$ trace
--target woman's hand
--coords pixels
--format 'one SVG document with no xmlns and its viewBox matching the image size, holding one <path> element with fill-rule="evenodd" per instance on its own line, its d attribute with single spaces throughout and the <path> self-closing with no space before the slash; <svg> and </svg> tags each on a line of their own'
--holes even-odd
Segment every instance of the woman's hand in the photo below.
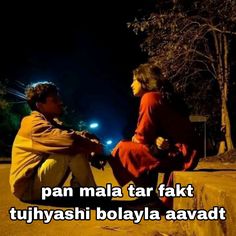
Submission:
<svg viewBox="0 0 236 236">
<path fill-rule="evenodd" d="M 168 150 L 170 146 L 169 141 L 168 143 L 168 139 L 164 139 L 163 137 L 158 137 L 155 142 L 157 147 L 159 148 L 157 149 L 164 150 Z"/>
<path fill-rule="evenodd" d="M 135 134 L 132 138 L 132 142 L 136 143 L 140 143 L 140 142 L 135 136 Z"/>
</svg>

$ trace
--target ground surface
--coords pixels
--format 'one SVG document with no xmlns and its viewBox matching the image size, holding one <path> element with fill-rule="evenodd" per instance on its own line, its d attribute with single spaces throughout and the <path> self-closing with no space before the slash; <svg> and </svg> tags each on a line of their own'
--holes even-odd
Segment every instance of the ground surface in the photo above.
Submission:
<svg viewBox="0 0 236 236">
<path fill-rule="evenodd" d="M 35 236 L 39 235 L 43 236 L 44 235 L 86 235 L 132 235 L 184 235 L 181 231 L 179 222 L 167 221 L 163 219 L 159 221 L 146 221 L 142 220 L 139 224 L 135 224 L 131 221 L 111 221 L 107 220 L 103 221 L 95 221 L 95 210 L 92 210 L 91 219 L 90 221 L 75 220 L 71 221 L 52 221 L 48 224 L 45 224 L 41 221 L 36 221 L 31 224 L 27 224 L 23 221 L 11 221 L 9 217 L 9 210 L 12 206 L 18 209 L 26 209 L 30 204 L 22 203 L 11 194 L 8 182 L 10 164 L 0 164 L 0 206 L 0 236 L 8 235 L 25 235 L 23 236 L 31 235 Z M 108 182 L 111 182 L 113 186 L 118 185 L 112 175 L 111 167 L 107 166 L 104 171 L 100 171 L 93 169 L 94 174 L 98 185 L 104 185 Z M 62 208 L 46 206 L 39 206 L 40 209 L 65 209 L 67 208 Z M 128 200 L 129 198 L 124 187 L 124 199 Z"/>
</svg>

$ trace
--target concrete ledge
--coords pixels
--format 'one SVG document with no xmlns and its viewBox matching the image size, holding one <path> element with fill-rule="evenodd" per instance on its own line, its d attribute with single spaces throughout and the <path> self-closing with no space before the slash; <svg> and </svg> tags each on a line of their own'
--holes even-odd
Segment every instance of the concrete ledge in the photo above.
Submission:
<svg viewBox="0 0 236 236">
<path fill-rule="evenodd" d="M 9 157 L 0 157 L 0 163 L 11 163 L 11 158 Z"/>
<path fill-rule="evenodd" d="M 188 235 L 211 235 L 217 236 L 228 235 L 236 235 L 236 196 L 236 164 L 228 163 L 200 163 L 196 171 L 188 172 L 174 172 L 174 184 L 179 183 L 183 186 L 186 186 L 191 183 L 194 188 L 194 198 L 174 198 L 174 210 L 185 209 L 201 209 L 210 210 L 215 206 L 224 207 L 226 211 L 226 220 L 204 221 L 195 220 L 193 221 L 182 221 L 181 226 L 184 232 Z"/>
<path fill-rule="evenodd" d="M 9 218 L 9 209 L 14 206 L 18 209 L 25 209 L 30 205 L 21 202 L 14 197 L 10 192 L 8 180 L 10 164 L 0 164 L 0 178 L 4 181 L 0 181 L 0 188 L 2 192 L 0 199 L 0 236 L 17 235 L 58 235 L 83 235 L 81 234 L 92 235 L 168 235 L 190 236 L 194 235 L 203 236 L 208 235 L 221 236 L 225 235 L 236 236 L 236 185 L 236 163 L 200 163 L 196 171 L 188 172 L 174 172 L 174 179 L 175 183 L 181 183 L 182 187 L 192 183 L 195 189 L 193 198 L 174 198 L 174 209 L 204 209 L 208 210 L 213 208 L 213 206 L 221 206 L 225 208 L 227 212 L 225 221 L 220 220 L 216 221 L 200 221 L 196 220 L 178 221 L 167 221 L 163 218 L 159 221 L 142 221 L 139 225 L 134 224 L 130 221 L 96 221 L 94 218 L 96 212 L 92 211 L 92 217 L 90 221 L 57 221 L 53 220 L 50 224 L 44 224 L 40 221 L 36 221 L 29 225 L 22 221 L 11 221 Z M 116 186 L 118 185 L 112 174 L 111 168 L 108 165 L 103 172 L 95 169 L 92 170 L 98 185 L 103 186 L 109 182 Z M 40 209 L 58 209 L 58 207 L 46 206 L 39 206 Z M 124 200 L 128 200 L 127 192 L 124 191 Z M 162 175 L 160 173 L 160 182 Z"/>
</svg>

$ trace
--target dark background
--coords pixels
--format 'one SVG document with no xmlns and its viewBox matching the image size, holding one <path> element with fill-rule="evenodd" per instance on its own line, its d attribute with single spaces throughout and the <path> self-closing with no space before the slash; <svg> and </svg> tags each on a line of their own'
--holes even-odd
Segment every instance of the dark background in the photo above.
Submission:
<svg viewBox="0 0 236 236">
<path fill-rule="evenodd" d="M 130 1 L 77 1 L 72 4 L 68 2 L 51 4 L 33 1 L 30 5 L 21 3 L 10 3 L 1 7 L 1 55 L 1 78 L 8 78 L 13 86 L 23 93 L 23 88 L 17 87 L 15 80 L 20 81 L 26 85 L 33 82 L 48 80 L 56 83 L 59 87 L 68 112 L 76 119 L 83 119 L 88 124 L 93 121 L 99 122 L 100 126 L 96 132 L 105 140 L 110 138 L 115 142 L 122 138 L 127 138 L 131 136 L 136 123 L 138 108 L 138 99 L 133 98 L 130 87 L 132 79 L 132 70 L 146 60 L 145 55 L 140 51 L 139 44 L 141 39 L 128 29 L 126 23 L 134 20 L 135 16 L 142 15 L 154 6 L 154 1 Z"/>
</svg>

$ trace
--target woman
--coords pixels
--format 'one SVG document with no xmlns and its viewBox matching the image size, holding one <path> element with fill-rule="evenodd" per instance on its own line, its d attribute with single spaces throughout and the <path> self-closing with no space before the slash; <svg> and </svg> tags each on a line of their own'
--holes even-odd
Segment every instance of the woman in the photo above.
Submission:
<svg viewBox="0 0 236 236">
<path fill-rule="evenodd" d="M 196 142 L 190 122 L 189 123 L 188 115 L 184 107 L 176 98 L 170 85 L 162 76 L 159 68 L 153 65 L 147 64 L 141 64 L 138 68 L 133 71 L 133 82 L 131 86 L 134 96 L 141 97 L 138 122 L 132 141 L 123 141 L 119 142 L 113 151 L 109 162 L 113 170 L 114 175 L 120 185 L 123 186 L 132 180 L 137 186 L 150 187 L 156 188 L 158 172 L 162 172 L 169 173 L 174 170 L 189 170 L 195 168 L 198 162 L 197 142 Z"/>
</svg>

